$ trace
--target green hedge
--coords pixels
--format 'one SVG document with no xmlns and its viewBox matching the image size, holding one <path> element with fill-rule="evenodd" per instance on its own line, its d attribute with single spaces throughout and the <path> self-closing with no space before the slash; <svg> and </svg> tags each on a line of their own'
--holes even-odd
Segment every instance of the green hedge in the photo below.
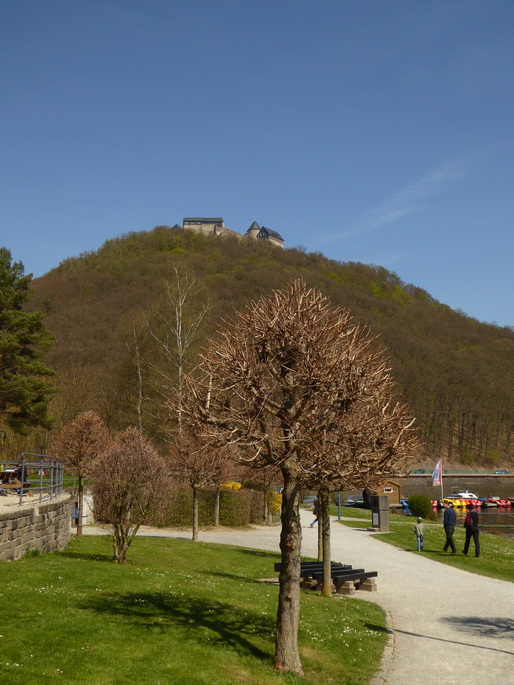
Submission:
<svg viewBox="0 0 514 685">
<path fill-rule="evenodd" d="M 264 506 L 263 501 L 263 493 L 256 491 L 244 489 L 220 491 L 220 525 L 231 527 L 239 527 L 254 523 L 263 523 Z M 168 506 L 162 515 L 152 521 L 153 525 L 168 526 L 190 526 L 192 522 L 192 514 L 193 498 L 191 489 L 178 489 L 173 491 Z M 209 526 L 214 524 L 214 514 L 215 492 L 211 490 L 199 490 L 199 526 Z"/>
</svg>

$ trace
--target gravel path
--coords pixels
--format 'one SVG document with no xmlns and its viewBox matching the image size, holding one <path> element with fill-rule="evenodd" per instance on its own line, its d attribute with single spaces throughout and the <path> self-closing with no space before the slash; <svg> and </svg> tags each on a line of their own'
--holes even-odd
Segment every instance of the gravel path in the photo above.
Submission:
<svg viewBox="0 0 514 685">
<path fill-rule="evenodd" d="M 381 671 L 373 685 L 482 685 L 491 683 L 514 684 L 514 583 L 484 577 L 427 559 L 422 553 L 402 551 L 375 538 L 368 531 L 340 525 L 334 520 L 332 527 L 332 559 L 378 572 L 377 593 L 358 592 L 353 596 L 377 602 L 387 611 L 391 632 L 390 643 L 385 653 Z M 204 541 L 278 551 L 279 528 L 262 526 L 247 530 L 200 531 L 200 539 Z M 302 511 L 303 539 L 303 555 L 317 557 L 317 531 L 308 527 L 313 515 L 307 511 Z M 142 528 L 138 534 L 143 535 L 190 538 L 189 534 L 182 531 Z M 91 534 L 106 533 L 99 528 L 87 527 L 84 532 Z M 474 558 L 468 557 L 469 565 L 473 566 Z"/>
</svg>

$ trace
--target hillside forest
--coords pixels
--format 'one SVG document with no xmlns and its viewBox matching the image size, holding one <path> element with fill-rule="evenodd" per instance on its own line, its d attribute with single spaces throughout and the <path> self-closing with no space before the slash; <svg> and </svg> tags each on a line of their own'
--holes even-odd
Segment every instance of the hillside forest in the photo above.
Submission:
<svg viewBox="0 0 514 685">
<path fill-rule="evenodd" d="M 514 330 L 483 323 L 436 301 L 426 291 L 401 281 L 397 275 L 379 266 L 334 261 L 301 248 L 282 249 L 246 238 L 204 236 L 178 227 L 161 226 L 147 232 L 131 233 L 109 240 L 99 250 L 66 260 L 43 277 L 33 280 L 34 295 L 29 308 L 43 310 L 45 324 L 56 339 L 46 362 L 58 372 L 54 383 L 61 389 L 51 400 L 54 428 L 33 430 L 28 437 L 9 435 L 11 449 L 33 451 L 51 443 L 52 434 L 84 410 L 96 410 L 113 433 L 132 425 L 142 427 L 160 448 L 165 451 L 174 420 L 165 409 L 166 396 L 181 380 L 181 375 L 196 364 L 200 351 L 222 322 L 246 304 L 299 276 L 329 297 L 334 305 L 350 309 L 356 322 L 369 325 L 386 354 L 403 400 L 409 404 L 417 425 L 420 447 L 415 462 L 430 464 L 441 456 L 448 463 L 492 467 L 514 461 Z"/>
</svg>

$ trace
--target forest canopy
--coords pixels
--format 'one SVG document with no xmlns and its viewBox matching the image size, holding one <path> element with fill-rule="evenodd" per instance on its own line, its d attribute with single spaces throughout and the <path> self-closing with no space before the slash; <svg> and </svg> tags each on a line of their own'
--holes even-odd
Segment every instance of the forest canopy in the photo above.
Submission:
<svg viewBox="0 0 514 685">
<path fill-rule="evenodd" d="M 482 323 L 435 300 L 425 290 L 403 282 L 396 274 L 378 266 L 330 260 L 319 253 L 308 253 L 302 248 L 281 249 L 250 239 L 209 237 L 175 227 L 160 226 L 149 232 L 131 233 L 108 241 L 97 251 L 66 260 L 42 278 L 34 280 L 35 297 L 31 307 L 45 311 L 45 320 L 57 341 L 47 360 L 58 370 L 58 385 L 63 389 L 51 406 L 61 426 L 84 410 L 96 410 L 111 430 L 122 430 L 129 425 L 138 425 L 137 406 L 141 409 L 142 426 L 157 443 L 165 444 L 167 429 L 162 409 L 164 389 L 159 380 L 162 371 L 154 361 L 162 356 L 148 326 L 157 332 L 166 290 L 176 268 L 186 271 L 198 286 L 201 294 L 189 303 L 193 316 L 205 303 L 209 305 L 201 328 L 184 361 L 185 369 L 194 365 L 198 352 L 215 333 L 221 321 L 246 304 L 301 276 L 308 285 L 324 293 L 336 306 L 350 309 L 356 322 L 370 325 L 385 351 L 402 400 L 408 403 L 415 418 L 424 457 L 431 461 L 435 456 L 472 465 L 496 465 L 513 459 L 514 397 L 514 332 L 508 328 Z"/>
</svg>

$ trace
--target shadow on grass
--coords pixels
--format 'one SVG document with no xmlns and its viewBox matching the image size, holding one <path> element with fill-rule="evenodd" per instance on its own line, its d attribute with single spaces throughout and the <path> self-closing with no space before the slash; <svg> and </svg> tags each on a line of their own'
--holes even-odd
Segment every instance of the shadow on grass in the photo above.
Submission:
<svg viewBox="0 0 514 685">
<path fill-rule="evenodd" d="M 372 623 L 365 622 L 364 625 L 365 628 L 374 632 L 379 632 L 390 634 L 393 632 L 390 629 L 385 626 Z"/>
<path fill-rule="evenodd" d="M 268 559 L 272 562 L 280 560 L 280 554 L 276 552 L 241 547 L 237 547 L 238 551 L 242 554 L 247 555 L 254 557 L 260 558 L 264 558 Z"/>
<path fill-rule="evenodd" d="M 262 581 L 256 578 L 251 578 L 245 575 L 241 575 L 221 572 L 213 572 L 201 571 L 201 573 L 209 577 L 218 577 L 233 580 L 250 584 L 255 584 L 262 585 Z"/>
<path fill-rule="evenodd" d="M 134 625 L 147 630 L 157 630 L 161 632 L 178 627 L 191 639 L 203 644 L 208 639 L 210 645 L 214 642 L 261 659 L 271 658 L 271 652 L 267 653 L 252 644 L 252 637 L 269 641 L 274 629 L 274 620 L 248 610 L 243 611 L 237 606 L 221 602 L 170 593 L 157 593 L 145 594 L 128 593 L 105 595 L 93 598 L 83 604 L 81 608 L 119 617 L 123 616 Z"/>
<path fill-rule="evenodd" d="M 79 559 L 89 561 L 97 561 L 114 563 L 114 558 L 112 554 L 110 555 L 90 553 L 91 554 L 66 551 L 60 551 L 55 553 L 59 556 L 72 559 Z"/>
</svg>

